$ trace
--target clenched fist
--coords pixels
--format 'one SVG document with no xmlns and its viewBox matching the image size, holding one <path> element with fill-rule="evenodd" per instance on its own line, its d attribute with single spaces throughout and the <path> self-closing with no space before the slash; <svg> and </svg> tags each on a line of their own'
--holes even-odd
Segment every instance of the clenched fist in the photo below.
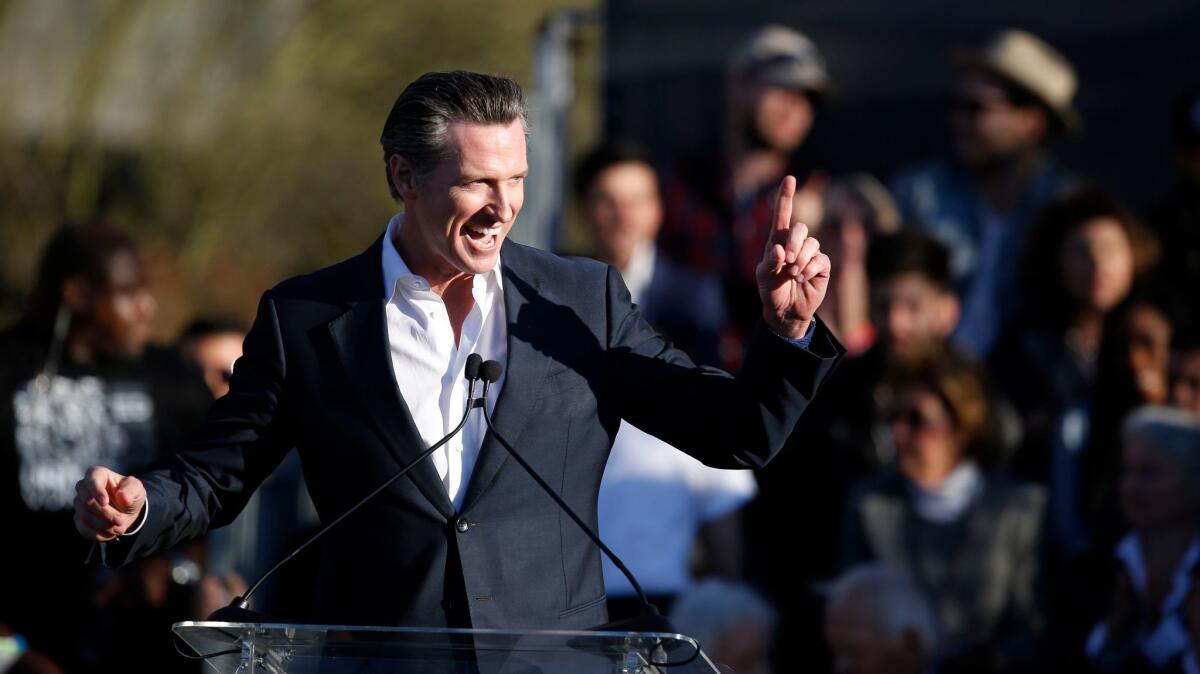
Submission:
<svg viewBox="0 0 1200 674">
<path fill-rule="evenodd" d="M 146 503 L 146 490 L 141 481 L 134 476 L 124 476 L 104 467 L 92 466 L 76 485 L 76 495 L 74 501 L 74 522 L 79 533 L 88 540 L 101 542 L 110 541 L 128 532 L 137 522 Z"/>
</svg>

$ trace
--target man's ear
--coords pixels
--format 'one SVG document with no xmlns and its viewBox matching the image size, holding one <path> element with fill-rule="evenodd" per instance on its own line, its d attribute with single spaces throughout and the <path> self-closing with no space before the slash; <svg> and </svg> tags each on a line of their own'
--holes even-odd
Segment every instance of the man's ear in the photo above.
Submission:
<svg viewBox="0 0 1200 674">
<path fill-rule="evenodd" d="M 392 183 L 402 201 L 409 202 L 416 194 L 417 174 L 408 160 L 398 154 L 393 154 L 389 159 L 389 171 Z"/>
<path fill-rule="evenodd" d="M 938 299 L 937 312 L 937 327 L 939 332 L 942 337 L 949 337 L 956 327 L 960 318 L 961 308 L 959 301 L 953 292 L 941 292 Z"/>
<path fill-rule="evenodd" d="M 85 279 L 79 275 L 75 275 L 64 280 L 61 286 L 62 302 L 76 315 L 87 315 L 92 299 L 91 290 Z"/>
</svg>

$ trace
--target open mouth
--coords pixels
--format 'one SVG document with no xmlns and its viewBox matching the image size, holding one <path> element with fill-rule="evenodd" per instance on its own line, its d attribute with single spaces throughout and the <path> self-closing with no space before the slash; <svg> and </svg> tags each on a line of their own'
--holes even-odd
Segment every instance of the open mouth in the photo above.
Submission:
<svg viewBox="0 0 1200 674">
<path fill-rule="evenodd" d="M 463 227 L 463 231 L 472 246 L 481 250 L 489 250 L 493 248 L 497 245 L 500 235 L 503 230 L 502 226 L 498 224 L 485 227 L 473 224 L 468 224 Z"/>
</svg>

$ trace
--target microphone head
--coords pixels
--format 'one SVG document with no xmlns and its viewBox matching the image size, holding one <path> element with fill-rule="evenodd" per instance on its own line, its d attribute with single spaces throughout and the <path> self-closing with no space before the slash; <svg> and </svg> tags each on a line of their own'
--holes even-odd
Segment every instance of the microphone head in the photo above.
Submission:
<svg viewBox="0 0 1200 674">
<path fill-rule="evenodd" d="M 482 363 L 480 367 L 479 374 L 485 382 L 494 383 L 500 378 L 502 371 L 502 365 L 497 361 L 493 360 L 489 360 Z"/>
<path fill-rule="evenodd" d="M 483 361 L 482 357 L 476 353 L 470 353 L 467 358 L 464 372 L 466 380 L 473 381 L 479 379 L 480 375 L 480 368 Z"/>
</svg>

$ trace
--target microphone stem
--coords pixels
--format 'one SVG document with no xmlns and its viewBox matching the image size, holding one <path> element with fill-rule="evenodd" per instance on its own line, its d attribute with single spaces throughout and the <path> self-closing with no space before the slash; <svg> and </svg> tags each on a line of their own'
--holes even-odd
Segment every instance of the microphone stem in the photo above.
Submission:
<svg viewBox="0 0 1200 674">
<path fill-rule="evenodd" d="M 453 430 L 382 484 L 368 494 L 352 507 L 324 526 L 314 535 L 260 576 L 242 597 L 238 597 L 234 601 L 238 608 L 248 608 L 250 598 L 260 585 L 277 570 L 333 528 L 363 505 L 418 465 L 435 451 L 446 443 L 464 427 L 469 418 L 469 414 L 474 402 L 473 394 L 475 382 L 472 380 L 469 387 L 466 405 L 461 420 Z"/>
<path fill-rule="evenodd" d="M 590 529 L 566 502 L 541 477 L 516 451 L 503 437 L 493 424 L 486 402 L 488 389 L 491 382 L 485 378 L 483 392 L 483 415 L 488 428 L 496 439 L 508 453 L 539 485 L 598 547 L 621 572 L 631 584 L 643 605 L 652 606 L 644 590 L 634 575 L 619 558 L 598 536 L 594 536 Z"/>
</svg>

